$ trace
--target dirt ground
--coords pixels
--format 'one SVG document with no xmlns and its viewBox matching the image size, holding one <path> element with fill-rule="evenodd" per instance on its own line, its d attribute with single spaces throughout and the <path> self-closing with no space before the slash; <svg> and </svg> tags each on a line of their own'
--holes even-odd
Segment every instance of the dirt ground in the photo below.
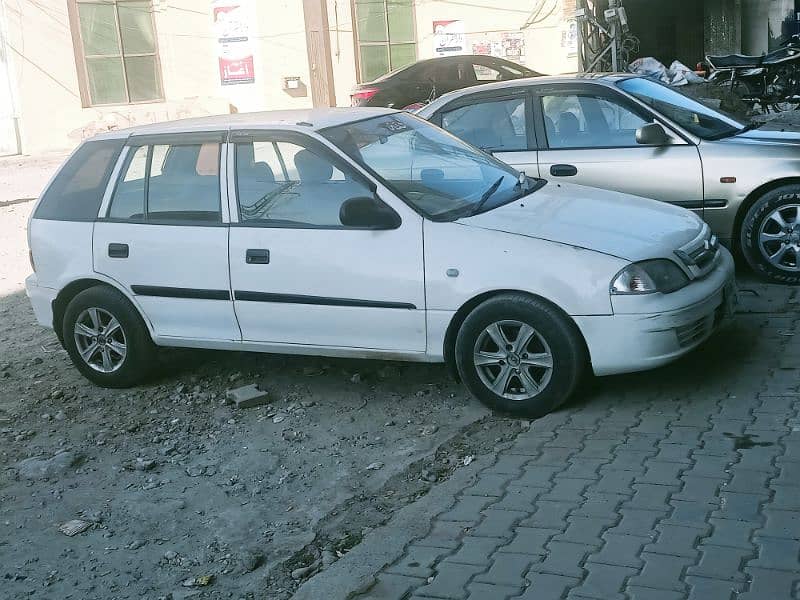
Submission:
<svg viewBox="0 0 800 600">
<path fill-rule="evenodd" d="M 397 508 L 412 501 L 482 451 L 519 430 L 521 423 L 492 417 L 438 366 L 197 351 L 165 351 L 161 370 L 150 384 L 128 391 L 103 390 L 88 383 L 73 368 L 53 333 L 37 326 L 22 286 L 29 268 L 25 228 L 32 202 L 7 203 L 0 206 L 0 553 L 0 598 L 88 599 L 93 598 L 286 598 L 302 581 L 346 553 L 371 528 L 383 523 Z M 270 403 L 250 410 L 224 405 L 226 390 L 255 382 L 269 393 Z M 59 531 L 60 526 L 75 519 L 90 527 L 72 538 Z"/>
</svg>

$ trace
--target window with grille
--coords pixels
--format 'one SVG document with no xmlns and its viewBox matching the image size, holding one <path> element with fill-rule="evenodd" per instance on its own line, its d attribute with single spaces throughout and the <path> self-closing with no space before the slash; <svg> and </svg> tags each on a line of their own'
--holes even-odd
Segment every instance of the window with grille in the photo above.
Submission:
<svg viewBox="0 0 800 600">
<path fill-rule="evenodd" d="M 353 0 L 359 58 L 360 81 L 371 81 L 390 71 L 398 69 L 416 61 L 416 42 L 413 4 L 413 0 Z"/>
<path fill-rule="evenodd" d="M 86 106 L 151 102 L 163 99 L 163 95 L 158 50 L 151 1 L 130 0 L 87 1 L 81 0 L 70 0 L 71 21 L 80 77 L 82 99 Z"/>
</svg>

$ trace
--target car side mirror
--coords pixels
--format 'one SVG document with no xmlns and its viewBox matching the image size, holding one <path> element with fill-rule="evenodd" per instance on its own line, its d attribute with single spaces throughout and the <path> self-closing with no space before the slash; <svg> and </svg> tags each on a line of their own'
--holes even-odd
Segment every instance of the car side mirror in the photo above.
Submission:
<svg viewBox="0 0 800 600">
<path fill-rule="evenodd" d="M 651 123 L 639 128 L 636 132 L 636 142 L 641 145 L 658 146 L 662 146 L 669 145 L 672 140 L 662 125 L 658 123 Z"/>
<path fill-rule="evenodd" d="M 382 203 L 375 197 L 354 197 L 345 201 L 340 208 L 340 220 L 343 225 L 349 227 L 376 230 L 388 230 L 400 228 L 401 218 L 392 208 Z"/>
</svg>

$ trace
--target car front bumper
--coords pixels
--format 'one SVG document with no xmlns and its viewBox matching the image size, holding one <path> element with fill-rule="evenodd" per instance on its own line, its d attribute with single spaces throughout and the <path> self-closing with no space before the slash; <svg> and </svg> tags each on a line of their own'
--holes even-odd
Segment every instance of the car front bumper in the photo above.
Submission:
<svg viewBox="0 0 800 600">
<path fill-rule="evenodd" d="M 608 316 L 575 317 L 587 343 L 594 373 L 599 376 L 642 371 L 666 364 L 686 354 L 700 345 L 733 316 L 737 300 L 734 263 L 729 251 L 721 248 L 717 266 L 709 275 L 672 294 L 656 294 L 644 296 L 616 296 L 611 299 L 615 314 Z"/>
<path fill-rule="evenodd" d="M 35 273 L 26 278 L 25 285 L 26 289 L 26 293 L 32 305 L 37 322 L 44 327 L 53 328 L 53 302 L 57 295 L 58 291 L 54 289 L 40 286 Z"/>
</svg>

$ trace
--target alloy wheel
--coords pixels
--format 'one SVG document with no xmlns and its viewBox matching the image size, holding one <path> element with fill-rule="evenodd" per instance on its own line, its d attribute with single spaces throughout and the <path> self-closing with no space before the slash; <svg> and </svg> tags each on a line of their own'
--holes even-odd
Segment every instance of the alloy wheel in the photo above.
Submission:
<svg viewBox="0 0 800 600">
<path fill-rule="evenodd" d="M 124 362 L 127 355 L 127 343 L 125 333 L 119 321 L 110 313 L 103 309 L 94 307 L 83 310 L 76 320 L 74 328 L 74 339 L 78 352 L 85 363 L 94 370 L 103 373 L 112 373 L 119 369 Z"/>
<path fill-rule="evenodd" d="M 762 223 L 759 233 L 759 246 L 764 257 L 774 266 L 784 271 L 795 272 L 800 272 L 800 204 L 785 204 L 774 210 Z"/>
<path fill-rule="evenodd" d="M 553 357 L 551 349 L 541 334 L 528 324 L 514 320 L 505 320 L 493 323 L 484 329 L 478 337 L 474 347 L 473 358 L 474 365 L 483 384 L 494 393 L 507 399 L 519 401 L 529 400 L 541 393 L 550 381 L 553 370 Z"/>
</svg>

